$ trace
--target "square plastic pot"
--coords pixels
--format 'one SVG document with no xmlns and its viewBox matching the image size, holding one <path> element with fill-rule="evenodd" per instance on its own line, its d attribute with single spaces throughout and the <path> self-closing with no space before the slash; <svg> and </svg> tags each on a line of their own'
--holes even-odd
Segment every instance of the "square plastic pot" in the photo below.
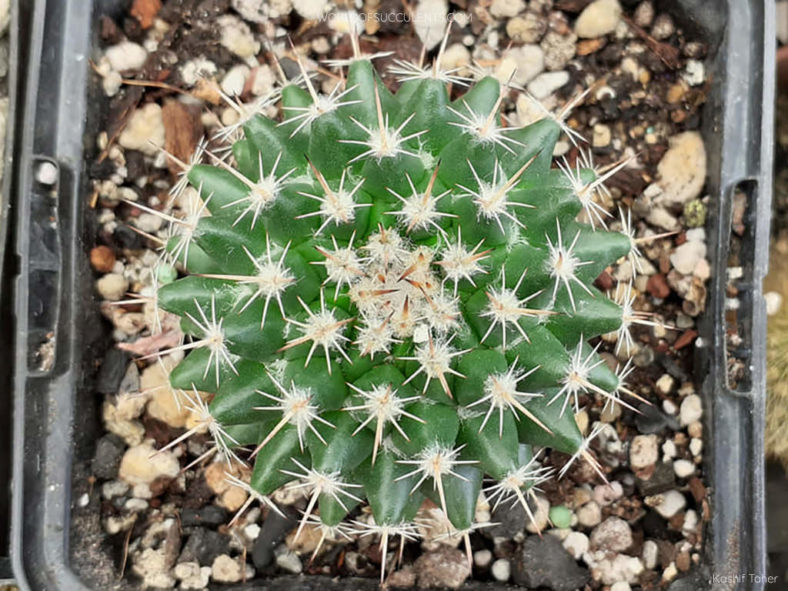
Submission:
<svg viewBox="0 0 788 591">
<path fill-rule="evenodd" d="M 13 289 L 13 390 L 14 400 L 12 560 L 16 577 L 21 589 L 83 591 L 125 587 L 95 552 L 104 535 L 98 519 L 73 520 L 74 488 L 85 484 L 94 441 L 101 431 L 98 409 L 100 402 L 92 387 L 94 363 L 112 342 L 102 333 L 87 252 L 92 243 L 94 217 L 87 204 L 87 168 L 100 115 L 95 108 L 103 102 L 87 62 L 96 52 L 96 25 L 99 15 L 119 15 L 128 3 L 120 0 L 27 0 L 17 6 L 22 28 L 29 33 L 20 51 L 29 58 L 19 64 L 23 95 L 17 133 L 21 141 L 15 153 L 12 206 L 17 275 L 8 279 Z M 695 381 L 701 390 L 705 404 L 704 455 L 712 518 L 706 532 L 701 563 L 685 578 L 672 582 L 671 589 L 713 589 L 712 576 L 765 575 L 764 477 L 763 448 L 765 377 L 765 308 L 760 285 L 767 269 L 773 133 L 774 9 L 772 0 L 677 0 L 659 6 L 711 48 L 705 65 L 712 81 L 702 129 L 709 163 L 707 189 L 710 199 L 707 232 L 712 277 L 708 286 L 709 298 L 696 345 Z M 377 582 L 348 579 L 336 582 L 316 577 L 284 577 L 254 582 L 254 589 L 375 589 Z M 737 255 L 739 300 L 735 328 L 726 314 L 727 264 L 732 254 Z M 747 204 L 744 236 L 731 253 L 731 221 L 734 193 L 743 193 Z M 735 387 L 729 386 L 726 368 L 733 359 L 743 364 L 745 376 Z M 756 578 L 746 577 L 732 588 L 751 591 L 765 588 Z M 725 332 L 736 328 L 743 345 L 728 351 Z M 55 171 L 55 183 L 41 183 L 41 170 Z M 472 588 L 507 588 L 488 584 L 473 584 Z M 42 350 L 49 355 L 42 365 Z"/>
</svg>

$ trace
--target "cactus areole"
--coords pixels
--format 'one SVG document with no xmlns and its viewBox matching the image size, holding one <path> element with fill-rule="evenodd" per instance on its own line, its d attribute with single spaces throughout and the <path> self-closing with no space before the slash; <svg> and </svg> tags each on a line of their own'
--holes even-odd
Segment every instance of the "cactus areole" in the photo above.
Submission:
<svg viewBox="0 0 788 591">
<path fill-rule="evenodd" d="M 180 317 L 187 353 L 170 375 L 171 385 L 197 412 L 201 426 L 209 429 L 223 462 L 241 462 L 239 447 L 254 451 L 242 456 L 253 468 L 249 484 L 234 478 L 255 499 L 278 511 L 269 496 L 283 485 L 303 490 L 307 501 L 302 523 L 323 528 L 324 535 L 351 531 L 378 536 L 384 549 L 390 538 L 415 539 L 414 516 L 427 497 L 443 511 L 455 534 L 466 537 L 476 527 L 475 510 L 481 490 L 491 503 L 521 503 L 532 518 L 534 489 L 553 473 L 541 465 L 540 449 L 549 448 L 589 462 L 603 475 L 574 419 L 581 395 L 622 403 L 622 372 L 611 371 L 587 340 L 618 330 L 620 344 L 627 341 L 629 324 L 638 320 L 629 302 L 615 302 L 592 285 L 610 263 L 638 252 L 631 231 L 608 232 L 595 193 L 604 190 L 601 177 L 587 167 L 552 166 L 554 147 L 567 125 L 550 115 L 524 127 L 504 126 L 499 108 L 507 89 L 492 77 L 484 77 L 453 102 L 447 86 L 461 81 L 438 68 L 401 67 L 403 82 L 395 95 L 383 85 L 370 59 L 359 55 L 346 63 L 346 80 L 329 95 L 318 94 L 304 71 L 299 84 L 288 83 L 225 133 L 233 148 L 222 157 L 206 152 L 183 167 L 196 203 L 185 218 L 174 218 L 166 252 L 188 274 L 157 289 L 158 306 Z M 275 120 L 262 115 L 263 107 L 280 114 Z M 369 503 L 368 512 L 354 511 L 360 503 Z"/>
</svg>

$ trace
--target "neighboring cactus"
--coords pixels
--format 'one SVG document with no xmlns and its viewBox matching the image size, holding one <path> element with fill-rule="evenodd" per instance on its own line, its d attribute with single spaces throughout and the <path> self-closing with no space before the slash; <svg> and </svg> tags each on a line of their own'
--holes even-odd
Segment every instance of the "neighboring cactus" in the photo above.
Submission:
<svg viewBox="0 0 788 591">
<path fill-rule="evenodd" d="M 622 234 L 604 229 L 606 212 L 593 199 L 617 166 L 600 177 L 588 168 L 551 168 L 554 145 L 566 127 L 562 117 L 547 117 L 523 128 L 503 127 L 499 110 L 505 91 L 495 78 L 485 77 L 453 103 L 446 86 L 463 80 L 439 68 L 399 64 L 403 82 L 395 95 L 383 85 L 369 58 L 357 55 L 348 61 L 347 80 L 327 96 L 317 94 L 304 70 L 300 86 L 286 82 L 278 94 L 258 103 L 224 134 L 233 140 L 231 157 L 210 155 L 211 165 L 198 164 L 203 152 L 182 167 L 201 198 L 184 219 L 174 219 L 166 251 L 190 274 L 158 289 L 158 306 L 181 317 L 183 330 L 192 340 L 175 349 L 190 350 L 170 376 L 200 420 L 192 431 L 209 429 L 226 461 L 238 461 L 237 446 L 254 447 L 251 483 L 233 482 L 276 509 L 267 496 L 288 483 L 308 493 L 302 526 L 318 517 L 325 535 L 347 534 L 346 515 L 366 498 L 375 523 L 355 522 L 362 532 L 380 534 L 384 555 L 389 534 L 412 540 L 417 532 L 411 522 L 425 497 L 432 498 L 467 542 L 484 476 L 493 482 L 484 490 L 492 503 L 519 502 L 531 516 L 528 497 L 552 472 L 539 464 L 537 448 L 547 447 L 589 461 L 604 478 L 574 420 L 581 395 L 599 395 L 612 402 L 628 391 L 586 339 L 619 331 L 619 346 L 631 346 L 630 323 L 652 324 L 633 312 L 628 291 L 622 307 L 592 286 L 599 273 L 619 258 L 638 254 L 630 224 Z M 281 102 L 281 122 L 254 113 Z M 583 210 L 592 227 L 575 221 Z M 215 393 L 207 407 L 201 393 Z"/>
</svg>

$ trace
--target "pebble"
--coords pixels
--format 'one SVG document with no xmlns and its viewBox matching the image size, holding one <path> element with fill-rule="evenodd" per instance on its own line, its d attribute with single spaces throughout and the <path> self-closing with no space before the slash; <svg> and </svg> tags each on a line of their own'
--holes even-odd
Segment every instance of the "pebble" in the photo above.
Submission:
<svg viewBox="0 0 788 591">
<path fill-rule="evenodd" d="M 228 554 L 221 554 L 214 559 L 211 568 L 211 576 L 214 581 L 222 583 L 232 583 L 240 581 L 244 575 L 239 560 L 231 558 Z"/>
<path fill-rule="evenodd" d="M 571 531 L 563 541 L 563 546 L 577 561 L 588 551 L 590 544 L 589 538 L 583 532 Z"/>
<path fill-rule="evenodd" d="M 216 21 L 220 32 L 220 44 L 234 54 L 243 59 L 252 58 L 260 51 L 260 43 L 256 41 L 252 32 L 248 25 L 235 15 L 230 14 L 226 14 L 219 17 Z"/>
<path fill-rule="evenodd" d="M 149 365 L 142 373 L 140 379 L 142 389 L 151 393 L 147 408 L 148 415 L 175 428 L 182 428 L 186 426 L 191 413 L 187 407 L 184 399 L 179 400 L 175 399 L 182 396 L 169 386 L 169 370 L 178 363 L 166 357 L 162 362 Z"/>
<path fill-rule="evenodd" d="M 91 464 L 92 474 L 98 478 L 109 480 L 116 476 L 125 447 L 122 440 L 113 434 L 109 433 L 100 438 L 96 445 L 96 451 Z"/>
<path fill-rule="evenodd" d="M 489 8 L 490 14 L 498 18 L 508 18 L 513 17 L 524 11 L 526 7 L 526 4 L 524 0 L 493 0 Z"/>
<path fill-rule="evenodd" d="M 699 517 L 697 512 L 691 509 L 686 511 L 684 518 L 684 522 L 682 526 L 682 532 L 686 534 L 693 533 L 697 526 L 699 521 Z"/>
<path fill-rule="evenodd" d="M 552 535 L 548 535 L 541 538 L 532 535 L 525 540 L 520 550 L 515 554 L 512 571 L 512 578 L 515 583 L 530 588 L 546 587 L 555 591 L 574 591 L 585 586 L 589 579 L 588 570 L 578 565 L 572 555 L 567 552 L 560 541 Z"/>
<path fill-rule="evenodd" d="M 544 70 L 544 51 L 537 45 L 523 45 L 523 46 L 511 48 L 503 53 L 500 65 L 496 71 L 496 76 L 499 80 L 506 81 L 513 74 L 512 81 L 521 86 L 529 83 Z"/>
<path fill-rule="evenodd" d="M 287 572 L 294 574 L 301 574 L 303 567 L 301 560 L 297 554 L 289 549 L 276 556 L 275 561 L 278 567 Z"/>
<path fill-rule="evenodd" d="M 590 501 L 575 511 L 580 525 L 589 528 L 596 527 L 601 521 L 601 510 L 598 504 L 594 501 Z"/>
<path fill-rule="evenodd" d="M 699 438 L 692 438 L 689 445 L 689 450 L 693 456 L 699 456 L 702 450 L 703 445 L 703 441 Z"/>
<path fill-rule="evenodd" d="M 701 134 L 693 130 L 672 136 L 669 140 L 669 148 L 665 153 L 658 164 L 657 169 L 660 179 L 658 183 L 663 192 L 654 200 L 659 203 L 670 207 L 681 206 L 699 196 L 705 183 L 707 167 L 707 161 L 705 148 Z"/>
<path fill-rule="evenodd" d="M 692 475 L 695 471 L 695 467 L 694 463 L 688 460 L 682 459 L 674 461 L 673 465 L 674 471 L 677 477 L 682 478 L 687 478 Z"/>
<path fill-rule="evenodd" d="M 169 572 L 167 561 L 166 551 L 162 549 L 145 548 L 141 553 L 137 554 L 133 562 L 132 571 L 142 579 L 143 586 L 161 589 L 167 589 L 172 588 L 176 585 L 176 580 Z"/>
<path fill-rule="evenodd" d="M 546 69 L 551 71 L 562 70 L 576 54 L 577 48 L 577 37 L 573 34 L 562 35 L 556 31 L 548 31 L 542 39 L 540 46 L 544 53 L 544 62 Z"/>
<path fill-rule="evenodd" d="M 531 81 L 527 86 L 528 91 L 536 98 L 541 100 L 548 97 L 554 92 L 569 82 L 570 78 L 569 73 L 565 71 L 556 71 L 554 72 L 544 72 Z"/>
<path fill-rule="evenodd" d="M 680 245 L 675 250 L 670 256 L 670 261 L 674 268 L 680 273 L 687 275 L 693 274 L 700 262 L 705 260 L 707 249 L 706 244 L 702 242 L 688 241 Z"/>
<path fill-rule="evenodd" d="M 623 487 L 619 481 L 614 481 L 610 483 L 602 485 L 598 485 L 594 487 L 593 496 L 594 501 L 602 507 L 609 505 L 623 496 Z"/>
<path fill-rule="evenodd" d="M 681 426 L 687 426 L 701 419 L 703 411 L 701 397 L 696 394 L 690 394 L 684 398 L 681 404 L 679 414 L 679 419 Z"/>
<path fill-rule="evenodd" d="M 646 28 L 650 27 L 653 22 L 655 15 L 655 10 L 651 0 L 645 0 L 640 2 L 636 8 L 633 15 L 633 20 L 635 24 L 645 29 Z"/>
<path fill-rule="evenodd" d="M 599 37 L 614 32 L 621 16 L 622 10 L 621 6 L 617 0 L 595 0 L 584 9 L 578 18 L 575 24 L 575 33 L 580 38 L 594 38 Z"/>
<path fill-rule="evenodd" d="M 629 583 L 624 581 L 619 581 L 610 586 L 610 591 L 631 591 L 631 587 Z"/>
<path fill-rule="evenodd" d="M 179 562 L 197 562 L 202 565 L 207 566 L 211 565 L 217 557 L 228 552 L 231 540 L 228 535 L 203 527 L 193 527 L 179 557 Z"/>
<path fill-rule="evenodd" d="M 137 70 L 143 66 L 147 58 L 148 53 L 143 47 L 136 43 L 124 41 L 106 49 L 105 56 L 115 72 L 123 72 L 131 70 Z"/>
<path fill-rule="evenodd" d="M 675 26 L 672 19 L 668 13 L 661 13 L 655 18 L 651 31 L 651 35 L 656 39 L 661 41 L 670 37 L 675 31 Z"/>
<path fill-rule="evenodd" d="M 111 248 L 102 245 L 91 248 L 90 255 L 90 262 L 92 267 L 97 271 L 101 273 L 109 273 L 113 268 L 116 260 L 114 252 Z"/>
<path fill-rule="evenodd" d="M 675 564 L 675 562 L 671 562 L 665 570 L 663 571 L 662 580 L 668 582 L 674 579 L 678 574 L 678 570 Z"/>
<path fill-rule="evenodd" d="M 161 477 L 175 478 L 181 469 L 178 460 L 171 451 L 158 451 L 152 447 L 153 440 L 147 440 L 141 444 L 129 448 L 122 458 L 119 470 L 119 477 L 131 485 L 148 484 Z"/>
<path fill-rule="evenodd" d="M 566 507 L 562 505 L 558 505 L 550 508 L 549 513 L 549 521 L 557 528 L 563 529 L 571 527 L 572 517 L 572 512 Z"/>
<path fill-rule="evenodd" d="M 266 8 L 267 0 L 232 0 L 231 4 L 233 9 L 241 15 L 244 20 L 257 23 L 264 23 L 268 21 L 268 16 Z M 290 7 L 285 13 L 279 12 L 275 15 L 271 15 L 274 19 L 278 16 L 285 16 L 290 10 Z"/>
<path fill-rule="evenodd" d="M 597 124 L 593 126 L 592 142 L 592 146 L 596 148 L 606 147 L 610 144 L 612 135 L 610 127 L 604 124 Z"/>
<path fill-rule="evenodd" d="M 689 59 L 686 64 L 684 73 L 682 75 L 682 79 L 687 82 L 690 86 L 701 86 L 705 81 L 705 70 L 703 62 L 697 60 Z"/>
<path fill-rule="evenodd" d="M 543 530 L 547 527 L 550 508 L 550 504 L 546 497 L 538 494 L 536 496 L 536 508 L 532 508 L 533 515 L 534 519 L 532 520 L 529 518 L 524 529 L 531 533 L 537 533 Z"/>
<path fill-rule="evenodd" d="M 512 40 L 528 44 L 538 43 L 544 34 L 547 27 L 547 21 L 542 17 L 531 12 L 527 12 L 523 15 L 512 18 L 507 22 L 506 29 L 507 34 Z"/>
<path fill-rule="evenodd" d="M 590 539 L 590 546 L 592 550 L 604 550 L 614 552 L 623 552 L 629 549 L 633 542 L 632 532 L 628 523 L 624 520 L 618 517 L 610 517 L 601 523 L 591 532 Z"/>
<path fill-rule="evenodd" d="M 128 484 L 120 480 L 112 480 L 103 484 L 101 490 L 102 497 L 108 500 L 117 497 L 125 495 L 129 488 Z"/>
<path fill-rule="evenodd" d="M 421 0 L 413 13 L 413 25 L 416 33 L 428 51 L 437 46 L 442 40 L 448 12 L 448 5 L 446 0 Z"/>
<path fill-rule="evenodd" d="M 646 497 L 644 501 L 647 505 L 653 507 L 664 519 L 670 519 L 686 506 L 686 498 L 682 493 L 674 489 L 670 489 L 658 495 Z"/>
<path fill-rule="evenodd" d="M 419 587 L 426 588 L 449 588 L 456 589 L 460 588 L 471 573 L 471 569 L 464 552 L 457 549 L 442 546 L 437 551 L 421 554 L 414 564 Z"/>
<path fill-rule="evenodd" d="M 646 468 L 655 464 L 659 460 L 658 440 L 657 435 L 639 435 L 633 438 L 629 451 L 630 465 L 633 469 L 638 470 Z"/>
<path fill-rule="evenodd" d="M 476 551 L 473 555 L 474 564 L 478 567 L 485 568 L 491 564 L 493 556 L 492 551 L 485 549 Z"/>
<path fill-rule="evenodd" d="M 186 61 L 179 69 L 181 79 L 187 87 L 192 87 L 200 80 L 210 78 L 215 75 L 218 69 L 215 63 L 202 56 L 196 58 Z"/>
<path fill-rule="evenodd" d="M 133 112 L 118 138 L 119 145 L 126 149 L 137 150 L 154 157 L 164 145 L 165 139 L 165 133 L 161 108 L 158 104 L 151 102 L 139 108 Z"/>
<path fill-rule="evenodd" d="M 630 583 L 636 583 L 640 574 L 643 572 L 644 568 L 642 561 L 636 557 L 628 556 L 624 554 L 616 554 L 611 558 L 606 555 L 595 563 L 591 570 L 593 578 L 605 585 L 611 585 L 618 582 L 624 581 Z"/>
<path fill-rule="evenodd" d="M 657 543 L 651 540 L 647 540 L 643 543 L 642 556 L 643 563 L 646 569 L 652 570 L 656 567 L 658 558 L 659 550 Z"/>
<path fill-rule="evenodd" d="M 670 415 L 674 415 L 678 412 L 678 408 L 676 404 L 672 401 L 668 399 L 664 399 L 662 406 L 664 412 Z"/>
<path fill-rule="evenodd" d="M 96 283 L 96 287 L 99 293 L 105 300 L 112 301 L 117 301 L 122 299 L 125 295 L 129 287 L 129 282 L 121 274 L 113 273 L 108 273 L 99 279 Z"/>
<path fill-rule="evenodd" d="M 176 565 L 173 571 L 175 578 L 181 581 L 179 589 L 190 590 L 205 589 L 209 584 L 211 572 L 211 567 L 206 566 L 202 567 L 196 562 L 183 562 Z"/>
<path fill-rule="evenodd" d="M 511 564 L 509 560 L 501 558 L 492 563 L 491 572 L 495 580 L 501 582 L 507 582 L 511 575 Z"/>
<path fill-rule="evenodd" d="M 766 312 L 768 316 L 773 316 L 777 314 L 782 307 L 783 302 L 783 298 L 781 294 L 775 291 L 769 291 L 764 294 L 764 298 L 766 306 Z"/>
<path fill-rule="evenodd" d="M 250 72 L 250 68 L 242 63 L 231 68 L 225 75 L 222 80 L 220 85 L 223 92 L 229 96 L 238 96 L 242 94 L 244 89 L 247 77 Z"/>
<path fill-rule="evenodd" d="M 252 557 L 253 563 L 257 569 L 263 569 L 269 566 L 274 559 L 274 549 L 298 523 L 293 518 L 287 515 L 282 516 L 273 511 L 268 513 L 263 523 L 260 533 L 255 541 L 252 551 Z"/>
<path fill-rule="evenodd" d="M 675 458 L 677 454 L 677 449 L 675 444 L 672 440 L 668 439 L 663 443 L 662 448 L 664 459 L 666 461 Z"/>
</svg>

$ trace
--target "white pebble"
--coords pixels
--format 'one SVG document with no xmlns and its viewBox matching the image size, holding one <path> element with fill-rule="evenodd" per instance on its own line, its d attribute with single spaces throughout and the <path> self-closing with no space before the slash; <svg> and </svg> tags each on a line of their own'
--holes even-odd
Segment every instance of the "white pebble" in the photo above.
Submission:
<svg viewBox="0 0 788 591">
<path fill-rule="evenodd" d="M 224 93 L 230 96 L 237 96 L 242 94 L 244 89 L 247 77 L 251 69 L 245 65 L 241 64 L 235 66 L 228 71 L 222 80 L 220 85 Z"/>
<path fill-rule="evenodd" d="M 293 7 L 297 13 L 305 19 L 310 20 L 318 20 L 325 12 L 328 4 L 327 0 L 293 0 Z"/>
<path fill-rule="evenodd" d="M 657 543 L 651 540 L 648 540 L 643 543 L 642 557 L 645 567 L 650 570 L 655 568 L 657 563 L 659 549 Z"/>
<path fill-rule="evenodd" d="M 658 443 L 657 435 L 652 434 L 650 435 L 639 435 L 633 438 L 629 451 L 630 459 L 630 466 L 634 469 L 642 469 L 655 464 L 659 460 Z"/>
<path fill-rule="evenodd" d="M 702 440 L 698 438 L 692 438 L 689 445 L 689 449 L 692 455 L 696 456 L 700 455 L 702 450 L 703 444 Z"/>
<path fill-rule="evenodd" d="M 631 591 L 631 587 L 629 583 L 625 581 L 619 581 L 610 586 L 610 591 Z"/>
<path fill-rule="evenodd" d="M 669 141 L 669 148 L 662 157 L 657 167 L 660 177 L 659 184 L 663 191 L 658 199 L 660 203 L 670 206 L 681 205 L 698 197 L 705 183 L 707 166 L 705 147 L 702 137 L 698 132 L 688 131 L 671 137 Z"/>
<path fill-rule="evenodd" d="M 192 590 L 203 589 L 207 587 L 210 581 L 211 567 L 205 566 L 201 567 L 198 562 L 184 562 L 176 565 L 173 572 L 174 576 L 181 581 L 180 589 L 187 590 Z"/>
<path fill-rule="evenodd" d="M 680 413 L 679 417 L 681 426 L 686 426 L 701 419 L 703 410 L 700 396 L 696 394 L 690 394 L 682 402 L 680 408 Z"/>
<path fill-rule="evenodd" d="M 477 551 L 473 553 L 474 564 L 478 567 L 483 568 L 487 567 L 491 563 L 493 556 L 491 551 L 486 549 L 481 550 Z"/>
<path fill-rule="evenodd" d="M 511 77 L 513 82 L 519 85 L 525 85 L 531 81 L 544 70 L 544 51 L 537 45 L 530 44 L 512 48 L 504 52 L 500 63 L 495 73 L 497 78 L 502 81 L 506 81 Z"/>
<path fill-rule="evenodd" d="M 674 402 L 668 399 L 664 399 L 662 404 L 663 410 L 666 414 L 671 415 L 675 415 L 679 409 Z"/>
<path fill-rule="evenodd" d="M 499 18 L 510 18 L 515 16 L 526 9 L 526 5 L 524 0 L 493 0 L 490 6 L 489 10 L 492 15 Z"/>
<path fill-rule="evenodd" d="M 698 86 L 704 83 L 705 79 L 705 70 L 703 62 L 693 59 L 687 61 L 684 73 L 682 74 L 682 78 L 691 86 Z"/>
<path fill-rule="evenodd" d="M 591 528 L 599 524 L 601 520 L 601 510 L 598 504 L 594 501 L 590 501 L 578 509 L 576 512 L 579 524 L 585 527 Z"/>
<path fill-rule="evenodd" d="M 154 157 L 164 145 L 165 135 L 161 106 L 151 101 L 133 112 L 123 130 L 118 138 L 118 142 L 123 148 L 137 150 Z"/>
<path fill-rule="evenodd" d="M 140 444 L 129 448 L 122 458 L 119 470 L 119 477 L 131 485 L 148 484 L 161 477 L 175 478 L 181 470 L 177 457 L 170 451 L 155 450 L 150 439 Z"/>
<path fill-rule="evenodd" d="M 58 179 L 58 168 L 52 162 L 44 161 L 36 168 L 36 179 L 39 183 L 50 186 L 55 184 Z"/>
<path fill-rule="evenodd" d="M 248 25 L 236 16 L 229 14 L 218 17 L 217 22 L 220 32 L 220 44 L 239 57 L 246 59 L 255 56 L 260 50 L 260 43 L 256 41 L 252 32 Z"/>
<path fill-rule="evenodd" d="M 682 528 L 682 532 L 686 534 L 692 533 L 697 527 L 699 521 L 699 517 L 697 512 L 693 509 L 689 509 L 685 512 L 684 521 Z"/>
<path fill-rule="evenodd" d="M 229 555 L 223 554 L 216 557 L 212 563 L 211 572 L 211 576 L 214 581 L 222 583 L 232 583 L 240 581 L 243 576 L 241 565 L 238 559 L 232 559 Z"/>
<path fill-rule="evenodd" d="M 526 530 L 532 533 L 536 533 L 543 530 L 547 526 L 550 507 L 550 503 L 544 496 L 537 494 L 536 497 L 537 508 L 533 512 L 534 520 L 529 520 L 526 526 Z"/>
<path fill-rule="evenodd" d="M 104 53 L 114 71 L 119 72 L 138 69 L 143 66 L 147 58 L 147 52 L 143 47 L 136 43 L 125 41 L 109 47 Z"/>
<path fill-rule="evenodd" d="M 675 382 L 674 378 L 670 374 L 664 374 L 657 380 L 656 385 L 657 390 L 663 394 L 668 394 L 672 389 Z"/>
<path fill-rule="evenodd" d="M 595 0 L 584 9 L 578 18 L 575 24 L 575 32 L 578 37 L 583 38 L 596 38 L 613 32 L 616 28 L 622 12 L 622 8 L 617 0 Z"/>
<path fill-rule="evenodd" d="M 211 61 L 202 56 L 200 56 L 184 63 L 180 68 L 180 76 L 186 86 L 189 87 L 193 86 L 201 79 L 211 78 L 217 71 L 217 66 Z"/>
<path fill-rule="evenodd" d="M 549 96 L 554 92 L 569 82 L 570 77 L 568 72 L 564 71 L 557 71 L 555 72 L 544 72 L 538 76 L 528 84 L 528 90 L 536 99 L 543 99 Z"/>
<path fill-rule="evenodd" d="M 508 559 L 498 559 L 492 564 L 491 571 L 492 574 L 495 579 L 500 582 L 505 582 L 509 580 L 511 573 L 511 565 Z"/>
<path fill-rule="evenodd" d="M 691 241 L 687 241 L 676 248 L 674 252 L 670 255 L 670 261 L 674 268 L 680 273 L 687 275 L 692 274 L 699 262 L 705 258 L 707 250 L 705 243 Z"/>
<path fill-rule="evenodd" d="M 573 531 L 566 536 L 563 542 L 564 548 L 577 560 L 588 551 L 590 543 L 588 536 L 581 532 Z"/>
<path fill-rule="evenodd" d="M 678 459 L 673 464 L 675 474 L 680 478 L 686 478 L 694 474 L 695 470 L 695 465 L 691 462 L 687 460 L 683 459 Z"/>
<path fill-rule="evenodd" d="M 672 440 L 668 439 L 663 443 L 662 448 L 663 456 L 665 460 L 667 460 L 675 458 L 677 454 L 677 449 L 675 444 Z"/>
<path fill-rule="evenodd" d="M 116 301 L 122 299 L 127 291 L 129 286 L 128 282 L 122 275 L 115 273 L 109 273 L 100 278 L 96 283 L 97 290 L 104 299 L 110 301 Z"/>
<path fill-rule="evenodd" d="M 778 313 L 782 306 L 783 302 L 783 298 L 781 294 L 777 292 L 773 291 L 769 291 L 764 294 L 767 315 L 772 316 Z"/>
<path fill-rule="evenodd" d="M 661 494 L 650 497 L 646 497 L 645 501 L 647 505 L 652 506 L 664 519 L 669 519 L 683 509 L 686 505 L 686 498 L 682 493 L 674 489 L 671 489 Z"/>
<path fill-rule="evenodd" d="M 295 574 L 301 573 L 303 568 L 301 560 L 295 552 L 289 550 L 276 556 L 276 563 L 278 567 L 288 572 Z"/>
</svg>

